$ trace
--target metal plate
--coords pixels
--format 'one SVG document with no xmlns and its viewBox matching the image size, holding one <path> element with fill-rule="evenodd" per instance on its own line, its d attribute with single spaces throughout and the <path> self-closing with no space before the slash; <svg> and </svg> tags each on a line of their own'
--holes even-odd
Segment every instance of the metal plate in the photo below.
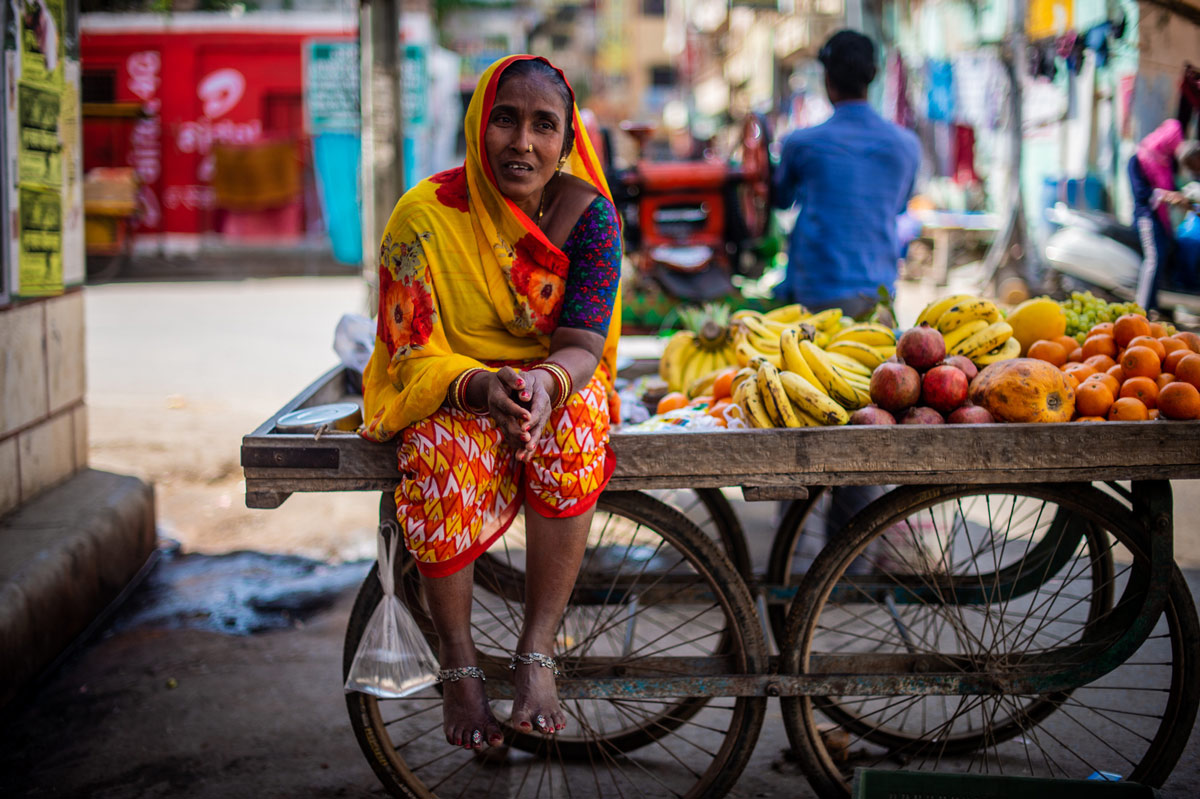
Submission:
<svg viewBox="0 0 1200 799">
<path fill-rule="evenodd" d="M 358 404 L 345 402 L 315 406 L 302 409 L 281 416 L 276 423 L 276 429 L 280 432 L 312 432 L 324 427 L 331 430 L 352 431 L 356 430 L 363 420 Z"/>
</svg>

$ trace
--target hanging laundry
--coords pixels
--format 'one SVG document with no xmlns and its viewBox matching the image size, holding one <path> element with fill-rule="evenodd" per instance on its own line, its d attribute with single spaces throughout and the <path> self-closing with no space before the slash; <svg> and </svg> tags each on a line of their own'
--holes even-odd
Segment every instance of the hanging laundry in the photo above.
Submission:
<svg viewBox="0 0 1200 799">
<path fill-rule="evenodd" d="M 1083 35 L 1084 46 L 1095 54 L 1097 68 L 1102 68 L 1106 66 L 1109 56 L 1108 38 L 1112 28 L 1112 23 L 1104 22 L 1091 28 Z"/>
<path fill-rule="evenodd" d="M 1027 54 L 1029 62 L 1029 71 L 1034 77 L 1043 78 L 1053 81 L 1057 74 L 1056 57 L 1057 51 L 1056 40 L 1049 39 L 1031 44 Z"/>
<path fill-rule="evenodd" d="M 902 56 L 897 50 L 888 58 L 885 70 L 885 77 L 883 107 L 885 118 L 903 127 L 911 129 L 916 126 L 916 114 L 908 98 L 908 78 L 906 66 Z"/>
<path fill-rule="evenodd" d="M 976 172 L 974 155 L 975 145 L 975 133 L 972 127 L 960 124 L 955 124 L 954 130 L 953 180 L 959 184 L 967 184 L 979 182 L 979 178 Z"/>
<path fill-rule="evenodd" d="M 954 128 L 956 126 L 943 122 L 936 122 L 932 124 L 935 155 L 937 160 L 937 174 L 942 177 L 953 177 L 955 170 L 956 146 Z"/>
<path fill-rule="evenodd" d="M 998 109 L 1002 106 L 1003 88 L 1006 83 L 1002 65 L 994 53 L 986 50 L 957 55 L 953 61 L 955 96 L 955 121 L 982 129 L 995 129 Z M 997 85 L 1001 90 L 1000 100 L 996 96 Z"/>
<path fill-rule="evenodd" d="M 929 120 L 937 122 L 951 122 L 954 117 L 954 77 L 952 64 L 948 61 L 930 59 L 926 66 L 929 85 L 927 99 L 927 110 L 926 115 Z"/>
</svg>

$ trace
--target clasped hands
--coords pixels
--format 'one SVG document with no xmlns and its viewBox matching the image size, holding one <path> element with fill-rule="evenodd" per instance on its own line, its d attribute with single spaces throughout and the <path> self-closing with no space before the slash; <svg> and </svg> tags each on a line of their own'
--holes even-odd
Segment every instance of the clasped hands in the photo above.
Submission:
<svg viewBox="0 0 1200 799">
<path fill-rule="evenodd" d="M 515 452 L 518 461 L 528 461 L 532 456 L 541 437 L 553 407 L 552 388 L 552 378 L 541 370 L 517 371 L 506 365 L 494 373 L 489 373 L 486 395 L 488 411 L 506 442 Z"/>
</svg>

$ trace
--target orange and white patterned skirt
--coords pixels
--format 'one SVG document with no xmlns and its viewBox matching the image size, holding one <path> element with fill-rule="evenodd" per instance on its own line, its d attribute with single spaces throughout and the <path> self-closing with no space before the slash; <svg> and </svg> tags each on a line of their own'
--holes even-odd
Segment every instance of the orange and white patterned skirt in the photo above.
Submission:
<svg viewBox="0 0 1200 799">
<path fill-rule="evenodd" d="M 616 465 L 609 443 L 609 410 L 604 384 L 596 377 L 583 389 L 572 396 L 564 407 L 552 412 L 532 459 L 519 462 L 490 417 L 468 414 L 442 406 L 435 413 L 403 430 L 398 448 L 399 469 L 403 477 L 395 492 L 397 519 L 407 547 L 422 575 L 432 577 L 449 576 L 472 562 L 509 528 L 523 504 L 546 518 L 577 516 L 593 508 Z"/>
</svg>

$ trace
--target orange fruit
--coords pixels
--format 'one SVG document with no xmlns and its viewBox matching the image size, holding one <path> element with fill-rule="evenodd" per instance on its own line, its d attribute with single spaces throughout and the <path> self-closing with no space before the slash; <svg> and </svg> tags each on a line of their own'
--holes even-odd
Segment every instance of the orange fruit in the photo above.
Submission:
<svg viewBox="0 0 1200 799">
<path fill-rule="evenodd" d="M 732 382 L 734 377 L 738 371 L 738 367 L 730 367 L 720 371 L 714 381 L 712 388 L 712 394 L 715 399 L 725 398 L 731 396 Z"/>
<path fill-rule="evenodd" d="M 1112 375 L 1119 383 L 1124 381 L 1125 377 L 1123 370 L 1119 364 L 1116 364 L 1105 371 L 1106 373 Z"/>
<path fill-rule="evenodd" d="M 1108 420 L 1105 417 L 1101 416 L 1080 416 L 1075 419 L 1075 421 L 1080 422 L 1103 422 Z"/>
<path fill-rule="evenodd" d="M 1193 352 L 1200 353 L 1200 335 L 1189 331 L 1182 331 L 1174 334 L 1173 338 L 1183 341 Z"/>
<path fill-rule="evenodd" d="M 1069 354 L 1075 349 L 1080 347 L 1079 343 L 1073 336 L 1065 335 L 1066 334 L 1053 338 L 1052 340 L 1061 345 Z"/>
<path fill-rule="evenodd" d="M 1114 396 L 1111 390 L 1102 382 L 1089 379 L 1080 384 L 1075 391 L 1075 408 L 1077 414 L 1085 416 L 1097 416 L 1107 414 L 1114 401 Z"/>
<path fill-rule="evenodd" d="M 1068 359 L 1069 362 L 1082 362 L 1084 357 L 1081 346 L 1076 345 L 1074 349 L 1069 352 Z"/>
<path fill-rule="evenodd" d="M 1128 347 L 1143 346 L 1147 347 L 1155 351 L 1158 355 L 1160 361 L 1166 357 L 1166 353 L 1165 349 L 1158 339 L 1146 336 L 1139 336 L 1131 340 Z"/>
<path fill-rule="evenodd" d="M 1161 344 L 1168 355 L 1172 352 L 1178 350 L 1191 351 L 1185 342 L 1172 337 L 1164 337 L 1156 340 Z"/>
<path fill-rule="evenodd" d="M 1163 388 L 1160 393 L 1158 407 L 1161 414 L 1167 418 L 1180 420 L 1191 419 L 1200 419 L 1200 390 L 1188 383 L 1176 381 Z"/>
<path fill-rule="evenodd" d="M 1144 376 L 1154 378 L 1161 372 L 1161 362 L 1157 353 L 1148 347 L 1132 346 L 1125 350 L 1120 363 L 1127 380 L 1132 377 Z"/>
<path fill-rule="evenodd" d="M 683 392 L 670 392 L 661 398 L 656 406 L 656 413 L 660 414 L 688 406 L 689 398 Z"/>
<path fill-rule="evenodd" d="M 1122 397 L 1113 402 L 1108 413 L 1108 420 L 1113 421 L 1143 421 L 1148 419 L 1148 408 L 1139 400 L 1132 397 Z"/>
<path fill-rule="evenodd" d="M 1148 420 L 1156 420 L 1160 418 L 1160 412 L 1158 408 L 1153 408 L 1148 410 Z"/>
<path fill-rule="evenodd" d="M 1161 323 L 1155 322 L 1149 323 L 1150 331 L 1149 335 L 1156 338 L 1160 338 L 1168 336 L 1169 334 L 1166 328 Z"/>
<path fill-rule="evenodd" d="M 1032 344 L 1028 350 L 1027 357 L 1038 359 L 1051 363 L 1056 366 L 1062 366 L 1067 363 L 1067 357 L 1069 352 L 1056 342 L 1044 339 L 1040 339 Z"/>
<path fill-rule="evenodd" d="M 1160 390 L 1168 384 L 1177 381 L 1173 373 L 1163 371 L 1155 380 L 1156 384 Z"/>
<path fill-rule="evenodd" d="M 1107 355 L 1115 358 L 1119 352 L 1114 338 L 1110 335 L 1103 333 L 1092 333 L 1085 341 L 1082 346 L 1083 355 L 1085 360 L 1090 357 L 1096 355 Z"/>
<path fill-rule="evenodd" d="M 1097 323 L 1087 332 L 1086 337 L 1099 334 L 1112 335 L 1115 328 L 1115 323 L 1111 322 Z"/>
<path fill-rule="evenodd" d="M 1069 363 L 1060 368 L 1065 374 L 1074 376 L 1076 380 L 1082 382 L 1097 371 L 1089 365 L 1082 363 Z"/>
<path fill-rule="evenodd" d="M 1127 347 L 1132 339 L 1139 336 L 1149 336 L 1151 332 L 1150 324 L 1146 317 L 1135 314 L 1125 314 L 1118 318 L 1114 324 L 1113 336 L 1119 347 Z"/>
<path fill-rule="evenodd" d="M 1167 372 L 1174 372 L 1181 360 L 1189 355 L 1196 354 L 1186 347 L 1168 353 L 1162 364 L 1162 369 Z"/>
<path fill-rule="evenodd" d="M 1090 376 L 1083 382 L 1086 383 L 1093 381 L 1101 382 L 1109 388 L 1114 397 L 1118 396 L 1122 384 L 1114 377 L 1104 372 L 1099 372 Z"/>
<path fill-rule="evenodd" d="M 706 407 L 711 407 L 714 402 L 714 397 L 711 395 L 699 395 L 692 398 L 688 404 L 689 406 L 693 407 L 703 405 Z"/>
<path fill-rule="evenodd" d="M 1106 355 L 1094 355 L 1082 361 L 1086 364 L 1091 366 L 1099 372 L 1105 372 L 1117 363 L 1113 357 Z"/>
<path fill-rule="evenodd" d="M 1174 373 L 1178 381 L 1190 384 L 1200 390 L 1200 354 L 1193 353 L 1179 360 L 1174 369 Z"/>
<path fill-rule="evenodd" d="M 724 407 L 732 403 L 731 397 L 722 397 L 713 401 L 706 412 L 707 415 L 714 416 L 718 416 Z"/>
<path fill-rule="evenodd" d="M 1119 397 L 1133 397 L 1139 399 L 1149 409 L 1156 408 L 1159 388 L 1155 380 L 1148 377 L 1131 377 L 1120 386 Z"/>
</svg>

